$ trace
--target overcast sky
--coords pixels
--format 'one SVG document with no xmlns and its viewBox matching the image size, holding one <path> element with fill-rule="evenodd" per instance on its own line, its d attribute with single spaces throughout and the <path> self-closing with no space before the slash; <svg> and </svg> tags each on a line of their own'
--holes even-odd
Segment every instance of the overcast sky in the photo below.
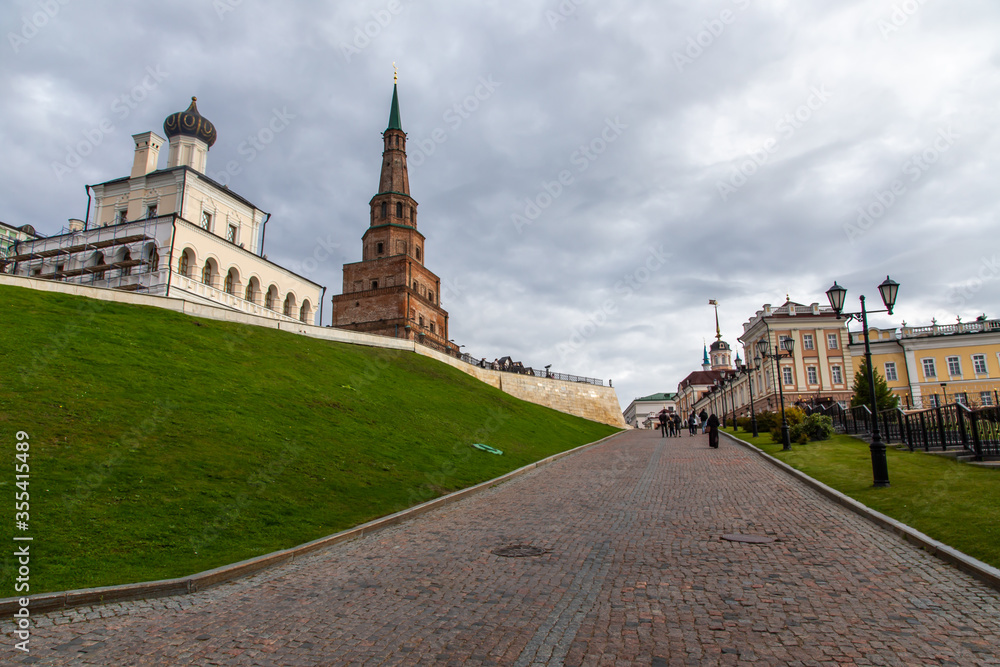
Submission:
<svg viewBox="0 0 1000 667">
<path fill-rule="evenodd" d="M 0 111 L 0 220 L 51 234 L 86 211 L 85 185 L 129 175 L 134 147 L 129 135 L 162 128 L 163 119 L 198 97 L 199 111 L 216 125 L 219 137 L 208 156 L 208 173 L 272 214 L 264 243 L 268 257 L 340 293 L 343 263 L 359 261 L 370 199 L 376 190 L 396 62 L 402 125 L 407 134 L 411 194 L 419 204 L 419 229 L 427 238 L 426 265 L 439 275 L 452 338 L 475 356 L 504 356 L 569 373 L 612 379 L 623 408 L 636 396 L 672 390 L 701 360 L 703 342 L 714 338 L 714 314 L 707 300 L 718 299 L 723 337 L 735 346 L 746 320 L 763 304 L 826 302 L 824 291 L 837 279 L 854 305 L 862 292 L 878 303 L 877 285 L 888 274 L 901 284 L 896 315 L 872 318 L 882 326 L 1000 316 L 1000 254 L 997 246 L 1000 95 L 1000 4 L 984 0 L 719 0 L 693 3 L 664 0 L 420 0 L 266 3 L 256 0 L 175 0 L 168 3 L 35 0 L 4 3 Z"/>
</svg>

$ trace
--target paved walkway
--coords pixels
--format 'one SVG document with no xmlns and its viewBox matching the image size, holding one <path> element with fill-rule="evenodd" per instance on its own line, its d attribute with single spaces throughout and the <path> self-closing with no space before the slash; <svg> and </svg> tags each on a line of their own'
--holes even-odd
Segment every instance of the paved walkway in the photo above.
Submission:
<svg viewBox="0 0 1000 667">
<path fill-rule="evenodd" d="M 33 631 L 29 660 L 46 665 L 336 665 L 344 664 L 663 665 L 829 665 L 1000 664 L 1000 594 L 834 504 L 741 447 L 724 442 L 719 450 L 708 449 L 706 436 L 661 439 L 655 432 L 632 431 L 471 498 L 354 542 L 330 548 L 287 566 L 194 595 L 52 613 Z M 536 545 L 551 551 L 538 557 L 504 558 L 491 554 L 494 548 L 518 544 Z M 776 537 L 772 544 L 742 544 L 719 539 L 728 532 Z M 0 663 L 11 659 L 12 640 L 7 633 Z"/>
</svg>

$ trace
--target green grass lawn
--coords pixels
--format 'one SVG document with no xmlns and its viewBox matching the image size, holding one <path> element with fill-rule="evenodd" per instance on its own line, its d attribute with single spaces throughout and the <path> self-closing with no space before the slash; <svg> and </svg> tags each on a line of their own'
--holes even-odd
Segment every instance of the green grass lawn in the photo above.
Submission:
<svg viewBox="0 0 1000 667">
<path fill-rule="evenodd" d="M 887 454 L 890 487 L 874 488 L 869 443 L 844 435 L 836 435 L 830 440 L 792 446 L 792 452 L 782 452 L 780 444 L 773 443 L 768 433 L 755 438 L 741 430 L 736 435 L 778 459 L 854 499 L 969 555 L 1000 568 L 1000 470 L 977 467 L 923 452 L 911 452 L 888 447 Z"/>
<path fill-rule="evenodd" d="M 0 443 L 6 464 L 0 478 L 4 532 L 14 531 L 15 432 L 30 434 L 30 525 L 31 547 L 31 593 L 178 577 L 299 544 L 494 477 L 544 457 L 603 437 L 618 430 L 513 398 L 449 366 L 417 354 L 321 341 L 263 328 L 199 319 L 168 311 L 0 285 L 0 348 L 5 356 L 0 376 Z M 0 597 L 13 596 L 14 558 L 6 548 L 0 573 Z M 470 447 L 478 441 L 504 450 L 501 457 Z"/>
</svg>

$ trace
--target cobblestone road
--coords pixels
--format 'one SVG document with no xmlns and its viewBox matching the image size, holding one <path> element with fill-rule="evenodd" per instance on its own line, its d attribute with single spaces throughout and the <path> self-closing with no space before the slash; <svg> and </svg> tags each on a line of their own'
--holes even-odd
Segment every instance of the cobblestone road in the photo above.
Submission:
<svg viewBox="0 0 1000 667">
<path fill-rule="evenodd" d="M 719 450 L 709 450 L 705 436 L 662 439 L 654 432 L 633 431 L 448 507 L 362 539 L 322 551 L 284 567 L 194 595 L 57 612 L 38 619 L 27 658 L 14 652 L 11 636 L 5 633 L 2 662 L 60 665 L 326 665 L 354 664 L 527 665 L 732 665 L 739 664 L 830 665 L 1000 664 L 1000 594 L 836 505 L 740 447 L 724 442 Z M 492 549 L 519 543 L 551 550 L 538 557 L 501 558 Z M 776 537 L 771 544 L 745 544 L 720 540 L 728 532 Z"/>
</svg>

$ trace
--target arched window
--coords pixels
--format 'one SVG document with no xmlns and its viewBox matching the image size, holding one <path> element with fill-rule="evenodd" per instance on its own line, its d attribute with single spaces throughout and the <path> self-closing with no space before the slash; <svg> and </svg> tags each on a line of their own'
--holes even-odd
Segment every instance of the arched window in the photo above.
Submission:
<svg viewBox="0 0 1000 667">
<path fill-rule="evenodd" d="M 419 246 L 415 246 L 415 256 L 418 261 L 422 260 L 421 259 L 421 250 Z"/>
<path fill-rule="evenodd" d="M 309 323 L 311 315 L 311 308 L 310 304 L 308 300 L 305 300 L 302 305 L 299 312 L 299 320 L 304 323 Z"/>
<path fill-rule="evenodd" d="M 381 217 L 386 219 L 387 215 L 387 203 L 382 201 L 381 206 Z"/>
<path fill-rule="evenodd" d="M 294 297 L 290 292 L 286 297 L 283 308 L 283 314 L 292 318 L 295 301 Z"/>
<path fill-rule="evenodd" d="M 131 255 L 130 251 L 126 248 L 123 253 L 122 262 L 126 264 L 121 268 L 121 276 L 127 276 L 131 275 L 132 267 L 126 263 L 131 262 Z"/>
<path fill-rule="evenodd" d="M 99 270 L 94 272 L 95 280 L 103 280 L 105 277 L 105 270 L 101 267 L 106 267 L 106 264 L 104 254 L 99 251 L 95 256 L 95 261 L 94 266 L 101 270 Z"/>
<path fill-rule="evenodd" d="M 269 287 L 265 297 L 264 307 L 270 310 L 274 310 L 274 305 L 275 299 L 277 295 L 277 288 L 273 285 Z"/>
<path fill-rule="evenodd" d="M 235 268 L 231 268 L 227 274 L 224 283 L 224 291 L 231 295 L 236 295 L 236 287 L 238 283 L 238 273 Z"/>
<path fill-rule="evenodd" d="M 256 277 L 251 277 L 246 286 L 244 297 L 246 301 L 253 303 L 257 303 L 258 293 L 258 286 Z"/>
<path fill-rule="evenodd" d="M 403 216 L 403 207 L 402 203 L 398 202 L 396 204 L 396 217 L 398 218 L 402 218 Z"/>
<path fill-rule="evenodd" d="M 190 269 L 190 257 L 189 252 L 186 250 L 182 252 L 179 260 L 178 271 L 182 276 L 186 277 L 190 277 L 189 273 Z"/>
<path fill-rule="evenodd" d="M 214 277 L 214 273 L 212 265 L 210 260 L 206 260 L 206 261 L 203 267 L 201 281 L 205 284 L 211 286 L 213 283 Z"/>
<path fill-rule="evenodd" d="M 158 270 L 159 261 L 159 257 L 158 252 L 154 246 L 150 251 L 148 260 L 149 262 L 149 272 L 154 272 Z"/>
</svg>

